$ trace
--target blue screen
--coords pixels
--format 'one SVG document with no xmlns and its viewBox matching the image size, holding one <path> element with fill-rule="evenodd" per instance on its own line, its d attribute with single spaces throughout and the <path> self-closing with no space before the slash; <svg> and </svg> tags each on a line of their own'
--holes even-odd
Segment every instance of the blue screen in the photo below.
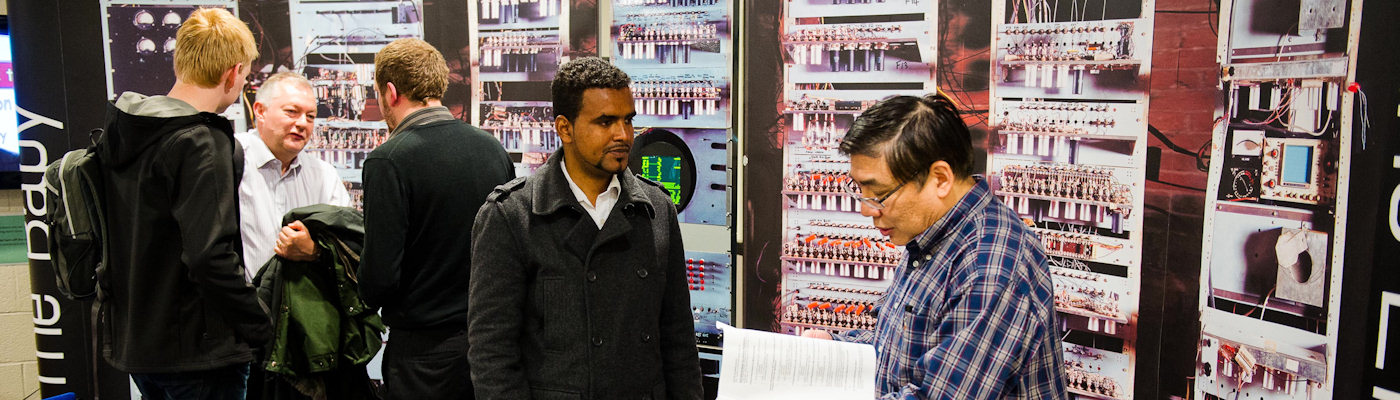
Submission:
<svg viewBox="0 0 1400 400">
<path fill-rule="evenodd" d="M 1313 153 L 1313 147 L 1302 145 L 1285 145 L 1282 163 L 1282 182 L 1296 184 L 1307 184 L 1311 183 L 1311 172 Z"/>
</svg>

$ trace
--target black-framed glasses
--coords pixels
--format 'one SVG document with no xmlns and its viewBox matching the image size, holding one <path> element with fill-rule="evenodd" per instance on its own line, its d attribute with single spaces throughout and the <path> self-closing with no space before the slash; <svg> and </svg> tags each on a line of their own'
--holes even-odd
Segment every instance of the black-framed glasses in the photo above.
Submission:
<svg viewBox="0 0 1400 400">
<path fill-rule="evenodd" d="M 854 179 L 848 179 L 846 185 L 846 189 L 849 195 L 856 199 L 865 206 L 877 210 L 883 210 L 885 207 L 884 202 L 900 190 L 908 181 L 901 182 L 894 188 L 882 196 L 876 197 L 863 197 L 860 190 L 859 186 L 855 183 Z"/>
</svg>

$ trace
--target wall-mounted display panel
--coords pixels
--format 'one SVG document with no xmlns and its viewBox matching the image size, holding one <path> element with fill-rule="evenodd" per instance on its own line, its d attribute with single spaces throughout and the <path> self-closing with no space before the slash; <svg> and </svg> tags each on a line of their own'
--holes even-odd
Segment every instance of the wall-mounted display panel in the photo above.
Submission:
<svg viewBox="0 0 1400 400">
<path fill-rule="evenodd" d="M 1051 266 L 1056 311 L 1062 323 L 1068 389 L 1075 398 L 1131 399 L 1134 395 L 1143 257 L 1144 205 L 1147 162 L 1147 118 L 1155 2 L 1101 0 L 1061 7 L 1049 1 L 999 1 L 994 9 L 991 104 L 987 180 L 999 199 L 1022 217 L 1040 237 Z"/>
<path fill-rule="evenodd" d="M 1236 0 L 1222 3 L 1219 58 L 1225 66 L 1221 84 L 1223 104 L 1214 129 L 1204 228 L 1200 295 L 1201 331 L 1194 394 L 1202 398 L 1266 398 L 1289 399 L 1330 398 L 1335 390 L 1342 276 L 1346 229 L 1353 93 L 1346 89 L 1351 81 L 1360 1 L 1306 1 L 1280 4 L 1257 0 Z"/>
</svg>

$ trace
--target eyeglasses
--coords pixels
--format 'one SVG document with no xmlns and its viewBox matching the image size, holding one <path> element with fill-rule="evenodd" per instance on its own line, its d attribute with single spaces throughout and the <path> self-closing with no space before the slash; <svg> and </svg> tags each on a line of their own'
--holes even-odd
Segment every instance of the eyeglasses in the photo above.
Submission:
<svg viewBox="0 0 1400 400">
<path fill-rule="evenodd" d="M 884 202 L 900 190 L 908 181 L 902 182 L 893 189 L 882 196 L 876 197 L 863 197 L 860 189 L 853 179 L 848 179 L 845 184 L 848 194 L 856 199 L 865 206 L 875 210 L 883 210 L 885 207 Z"/>
</svg>

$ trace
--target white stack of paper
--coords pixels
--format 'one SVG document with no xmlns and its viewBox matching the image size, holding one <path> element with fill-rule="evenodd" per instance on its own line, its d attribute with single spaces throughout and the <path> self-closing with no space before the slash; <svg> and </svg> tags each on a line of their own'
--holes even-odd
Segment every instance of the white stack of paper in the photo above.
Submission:
<svg viewBox="0 0 1400 400">
<path fill-rule="evenodd" d="M 717 400 L 785 400 L 829 400 L 870 399 L 874 398 L 875 354 L 873 346 L 807 338 L 754 330 L 742 329 L 719 323 L 724 335 L 724 346 Z"/>
</svg>

